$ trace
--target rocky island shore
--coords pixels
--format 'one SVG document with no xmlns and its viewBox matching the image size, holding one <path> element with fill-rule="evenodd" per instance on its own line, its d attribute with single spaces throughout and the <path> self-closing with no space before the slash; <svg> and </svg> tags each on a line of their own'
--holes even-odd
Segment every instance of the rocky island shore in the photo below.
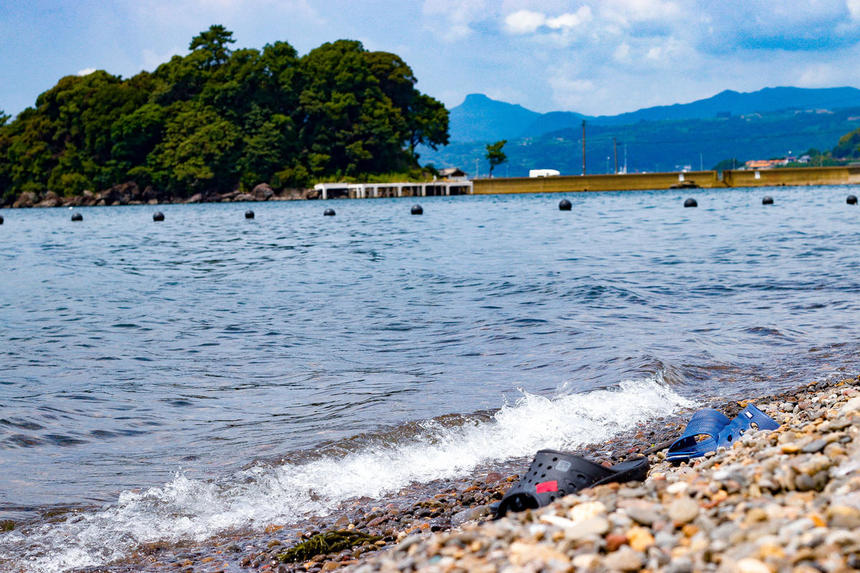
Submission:
<svg viewBox="0 0 860 573">
<path fill-rule="evenodd" d="M 268 201 L 317 199 L 320 191 L 313 189 L 290 189 L 276 190 L 267 184 L 260 184 L 247 191 L 238 190 L 222 193 L 215 191 L 200 192 L 187 196 L 175 196 L 167 192 L 158 190 L 150 186 L 142 188 L 135 183 L 131 182 L 113 186 L 100 192 L 84 191 L 81 195 L 68 196 L 60 195 L 50 190 L 40 194 L 31 191 L 23 192 L 8 206 L 13 208 L 97 206 L 148 205 L 187 203 Z"/>
</svg>

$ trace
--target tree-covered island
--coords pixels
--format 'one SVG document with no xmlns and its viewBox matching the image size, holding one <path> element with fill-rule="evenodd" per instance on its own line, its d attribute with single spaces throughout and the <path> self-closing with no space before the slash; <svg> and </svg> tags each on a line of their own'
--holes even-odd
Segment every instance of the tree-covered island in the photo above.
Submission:
<svg viewBox="0 0 860 573">
<path fill-rule="evenodd" d="M 325 44 L 300 57 L 290 43 L 276 42 L 257 49 L 232 49 L 232 32 L 216 24 L 192 39 L 187 56 L 175 56 L 154 70 L 123 79 L 103 71 L 63 78 L 14 119 L 0 111 L 0 205 L 26 205 L 42 200 L 107 204 L 214 198 L 249 192 L 263 182 L 276 190 L 304 188 L 318 180 L 374 178 L 390 174 L 422 176 L 415 147 L 422 144 L 435 148 L 448 143 L 448 113 L 442 103 L 415 89 L 416 79 L 410 67 L 396 54 L 366 51 L 358 41 L 341 40 Z"/>
</svg>

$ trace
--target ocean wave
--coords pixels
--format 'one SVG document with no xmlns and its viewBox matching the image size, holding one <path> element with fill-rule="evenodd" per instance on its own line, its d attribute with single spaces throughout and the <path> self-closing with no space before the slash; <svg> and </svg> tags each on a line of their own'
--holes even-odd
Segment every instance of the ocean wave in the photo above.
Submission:
<svg viewBox="0 0 860 573">
<path fill-rule="evenodd" d="M 420 431 L 401 441 L 371 441 L 360 450 L 340 456 L 328 455 L 302 462 L 271 465 L 257 464 L 221 481 L 196 480 L 179 473 L 169 483 L 140 492 L 124 491 L 115 503 L 96 511 L 77 512 L 58 522 L 42 523 L 0 536 L 0 563 L 15 570 L 44 573 L 101 565 L 130 555 L 139 544 L 155 542 L 201 541 L 223 531 L 241 527 L 261 528 L 273 523 L 287 523 L 315 514 L 324 516 L 346 500 L 359 497 L 381 498 L 412 483 L 467 476 L 478 468 L 511 459 L 530 456 L 539 448 L 570 449 L 604 440 L 639 423 L 666 415 L 693 404 L 656 378 L 624 381 L 615 388 L 549 398 L 522 391 L 519 397 L 502 406 L 492 417 L 463 417 L 463 423 L 453 426 L 437 419 L 420 422 Z"/>
</svg>

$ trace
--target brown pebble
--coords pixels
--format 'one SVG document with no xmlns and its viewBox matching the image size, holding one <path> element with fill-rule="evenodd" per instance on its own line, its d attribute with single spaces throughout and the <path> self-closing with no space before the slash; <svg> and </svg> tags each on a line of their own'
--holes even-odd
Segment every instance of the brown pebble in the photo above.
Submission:
<svg viewBox="0 0 860 573">
<path fill-rule="evenodd" d="M 628 540 L 626 535 L 618 533 L 610 533 L 605 536 L 606 547 L 606 551 L 611 552 L 615 551 L 621 546 L 626 544 Z"/>
<path fill-rule="evenodd" d="M 379 525 L 380 525 L 388 520 L 389 516 L 385 515 L 383 515 L 371 520 L 366 524 L 370 527 L 375 527 Z"/>
</svg>

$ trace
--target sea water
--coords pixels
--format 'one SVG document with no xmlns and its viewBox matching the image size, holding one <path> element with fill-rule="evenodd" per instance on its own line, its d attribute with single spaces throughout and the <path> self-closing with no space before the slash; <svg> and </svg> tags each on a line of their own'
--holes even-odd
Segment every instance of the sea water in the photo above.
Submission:
<svg viewBox="0 0 860 573">
<path fill-rule="evenodd" d="M 414 199 L 158 206 L 166 221 L 154 223 L 150 206 L 77 208 L 84 221 L 72 223 L 68 209 L 5 210 L 0 238 L 0 519 L 16 520 L 16 531 L 0 534 L 0 564 L 11 570 L 53 571 L 108 563 L 146 542 L 200 540 L 232 528 L 258 528 L 329 512 L 353 497 L 382 498 L 411 483 L 463 477 L 512 459 L 528 459 L 539 447 L 574 448 L 711 398 L 756 396 L 827 377 L 855 374 L 859 365 L 860 209 L 845 204 L 851 187 L 788 188 L 421 198 L 424 215 L 409 215 Z M 574 203 L 570 213 L 556 209 L 562 197 Z M 690 193 L 697 197 L 699 208 L 681 207 Z M 760 204 L 765 193 L 775 198 L 772 207 Z M 257 217 L 243 219 L 249 206 Z"/>
</svg>

